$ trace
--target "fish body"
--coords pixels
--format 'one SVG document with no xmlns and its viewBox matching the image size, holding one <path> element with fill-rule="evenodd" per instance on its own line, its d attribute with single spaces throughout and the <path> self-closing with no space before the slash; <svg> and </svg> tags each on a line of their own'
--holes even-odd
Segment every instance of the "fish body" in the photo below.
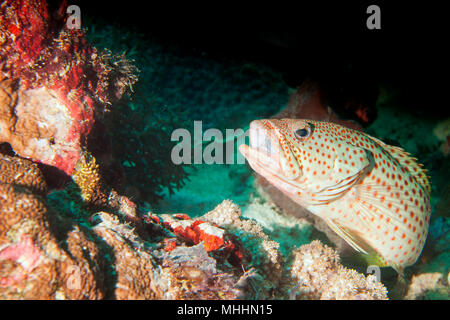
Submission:
<svg viewBox="0 0 450 320">
<path fill-rule="evenodd" d="M 401 273 L 404 267 L 414 264 L 420 255 L 424 245 L 428 230 L 431 209 L 430 202 L 430 186 L 429 179 L 421 165 L 401 148 L 389 145 L 367 134 L 334 123 L 299 119 L 253 120 L 250 125 L 250 145 L 241 145 L 240 150 L 254 170 L 296 202 L 321 218 L 339 235 L 358 251 L 369 255 L 371 261 L 381 266 L 391 266 Z"/>
</svg>

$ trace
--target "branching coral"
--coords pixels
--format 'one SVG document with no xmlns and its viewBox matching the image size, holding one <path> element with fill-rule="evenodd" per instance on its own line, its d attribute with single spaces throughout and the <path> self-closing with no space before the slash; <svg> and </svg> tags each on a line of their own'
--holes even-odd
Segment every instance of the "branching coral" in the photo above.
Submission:
<svg viewBox="0 0 450 320">
<path fill-rule="evenodd" d="M 290 270 L 293 277 L 297 281 L 297 285 L 293 288 L 294 292 L 298 292 L 297 296 L 301 299 L 310 299 L 369 300 L 379 300 L 387 299 L 387 289 L 378 281 L 374 275 L 365 276 L 356 272 L 355 270 L 347 269 L 340 264 L 340 259 L 335 250 L 323 244 L 320 241 L 316 240 L 308 244 L 304 245 L 293 252 L 294 260 Z"/>
</svg>

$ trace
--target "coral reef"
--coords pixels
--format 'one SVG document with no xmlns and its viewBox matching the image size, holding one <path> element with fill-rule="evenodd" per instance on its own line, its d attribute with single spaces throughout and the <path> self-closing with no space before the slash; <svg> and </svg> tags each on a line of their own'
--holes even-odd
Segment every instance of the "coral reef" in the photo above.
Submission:
<svg viewBox="0 0 450 320">
<path fill-rule="evenodd" d="M 154 279 L 156 272 L 156 263 L 151 255 L 147 252 L 146 243 L 140 239 L 129 225 L 121 223 L 117 217 L 107 212 L 100 212 L 94 215 L 95 221 L 100 221 L 92 230 L 99 238 L 106 242 L 111 250 L 111 257 L 113 260 L 108 263 L 114 263 L 114 267 L 115 279 L 110 280 L 109 287 L 114 288 L 114 297 L 119 300 L 128 299 L 155 299 L 163 297 L 162 290 L 156 286 Z"/>
<path fill-rule="evenodd" d="M 267 284 L 272 285 L 276 289 L 281 281 L 282 273 L 282 258 L 278 249 L 280 244 L 270 239 L 261 226 L 255 220 L 241 219 L 241 211 L 239 207 L 230 200 L 225 200 L 213 210 L 205 214 L 202 219 L 215 223 L 228 229 L 240 238 L 243 241 L 242 248 L 253 248 L 250 253 L 251 255 L 251 265 L 266 278 L 269 280 Z M 269 292 L 268 288 L 265 289 Z"/>
<path fill-rule="evenodd" d="M 134 204 L 111 191 L 109 202 L 118 202 L 117 211 L 90 213 L 81 205 L 77 208 L 74 202 L 66 208 L 52 205 L 59 204 L 53 200 L 48 202 L 44 194 L 47 188 L 44 178 L 37 165 L 28 160 L 2 155 L 0 161 L 1 222 L 0 237 L 0 296 L 5 299 L 99 299 L 104 298 L 135 299 L 229 299 L 246 295 L 244 288 L 247 280 L 253 276 L 251 272 L 246 272 L 241 268 L 244 258 L 241 251 L 242 243 L 237 236 L 217 225 L 212 220 L 225 224 L 230 221 L 236 226 L 240 224 L 256 237 L 263 236 L 261 229 L 239 220 L 240 208 L 226 201 L 203 219 L 191 219 L 185 215 L 164 216 L 165 222 L 153 223 L 159 218 L 147 215 L 146 228 L 162 227 L 173 232 L 172 236 L 157 238 L 158 232 L 148 233 L 142 237 L 137 233 L 137 223 L 132 222 L 125 223 L 127 217 L 136 216 Z M 265 250 L 272 255 L 268 260 L 276 261 L 276 246 L 265 237 Z M 224 221 L 219 221 L 218 215 L 226 217 Z M 166 246 L 172 242 L 177 242 L 176 246 Z M 273 272 L 267 267 L 265 273 Z"/>
<path fill-rule="evenodd" d="M 229 200 L 225 200 L 213 210 L 198 218 L 192 219 L 184 214 L 163 214 L 159 216 L 149 213 L 144 216 L 142 230 L 138 231 L 137 215 L 133 203 L 112 191 L 109 202 L 117 202 L 116 211 L 91 213 L 81 205 L 77 207 L 73 199 L 67 208 L 59 206 L 55 199 L 47 201 L 45 194 L 46 186 L 45 181 L 36 164 L 28 160 L 2 155 L 0 161 L 0 168 L 9 168 L 0 176 L 1 208 L 0 220 L 0 297 L 7 299 L 97 299 L 105 298 L 126 299 L 202 299 L 273 298 L 277 296 L 286 296 L 293 283 L 284 280 L 287 265 L 279 251 L 279 243 L 270 239 L 257 222 L 242 218 L 240 208 Z M 63 199 L 61 190 L 57 199 Z M 361 293 L 357 297 L 368 298 Z M 343 290 L 336 284 L 336 290 Z"/>
<path fill-rule="evenodd" d="M 437 295 L 437 298 L 448 299 L 450 295 L 450 288 L 448 284 L 448 280 L 446 281 L 441 273 L 426 273 L 415 276 L 413 276 L 407 293 L 405 297 L 406 300 L 421 300 L 425 299 L 430 298 L 432 294 Z"/>
<path fill-rule="evenodd" d="M 376 277 L 372 275 L 365 276 L 360 274 L 353 270 L 343 267 L 340 263 L 340 259 L 335 250 L 323 244 L 319 241 L 315 240 L 309 244 L 304 245 L 293 252 L 294 260 L 291 269 L 291 274 L 299 282 L 294 289 L 297 293 L 296 296 L 301 299 L 321 299 L 328 300 L 332 299 L 345 300 L 383 300 L 387 299 L 387 291 L 383 284 L 377 281 Z"/>
<path fill-rule="evenodd" d="M 178 247 L 163 256 L 162 271 L 158 282 L 163 292 L 162 298 L 169 299 L 235 299 L 243 295 L 239 287 L 239 280 L 236 281 L 232 274 L 221 272 L 217 269 L 217 262 L 206 253 L 205 248 L 202 244 L 189 247 Z"/>
<path fill-rule="evenodd" d="M 45 189 L 45 183 L 36 165 L 27 160 L 17 159 L 3 156 L 0 160 L 2 168 L 9 166 L 10 175 L 0 175 L 0 195 L 0 297 L 4 299 L 53 299 L 57 298 L 80 299 L 98 299 L 104 297 L 104 289 L 98 281 L 101 264 L 98 249 L 92 241 L 85 237 L 77 225 L 66 234 L 66 248 L 59 247 L 59 240 L 51 232 L 51 221 L 52 214 L 47 207 L 44 198 L 35 191 L 37 186 Z M 79 273 L 78 283 L 74 283 L 74 273 Z"/>
<path fill-rule="evenodd" d="M 47 203 L 45 196 L 38 193 L 46 189 L 45 180 L 36 165 L 27 160 L 1 155 L 0 168 L 8 168 L 7 173 L 0 176 L 1 209 L 0 248 L 0 296 L 5 299 L 90 299 L 113 298 L 120 299 L 235 298 L 240 289 L 233 289 L 241 276 L 221 272 L 214 267 L 215 260 L 209 257 L 203 245 L 187 247 L 180 243 L 179 247 L 169 251 L 163 250 L 159 254 L 154 245 L 163 248 L 163 244 L 149 243 L 138 236 L 134 226 L 123 222 L 123 218 L 112 213 L 100 212 L 83 216 L 74 216 L 73 212 L 58 211 Z M 183 254 L 187 255 L 184 260 L 179 257 Z"/>
<path fill-rule="evenodd" d="M 86 42 L 82 29 L 67 29 L 65 9 L 63 5 L 57 13 L 49 12 L 45 1 L 3 1 L 0 11 L 0 50 L 1 64 L 0 87 L 0 142 L 8 142 L 14 151 L 21 156 L 56 168 L 68 175 L 72 174 L 75 165 L 81 156 L 82 150 L 96 120 L 102 118 L 109 105 L 120 97 L 124 91 L 136 81 L 135 70 L 124 57 L 113 57 L 107 53 L 100 53 Z"/>
<path fill-rule="evenodd" d="M 265 201 L 261 198 L 256 197 L 252 199 L 247 207 L 243 209 L 242 215 L 247 219 L 252 219 L 262 226 L 265 232 L 270 238 L 279 244 L 279 250 L 282 255 L 286 257 L 290 255 L 292 248 L 304 244 L 308 243 L 315 237 L 314 232 L 315 230 L 311 222 L 304 218 L 301 218 L 286 214 L 278 207 L 274 203 L 269 201 Z"/>
<path fill-rule="evenodd" d="M 222 280 L 229 278 L 225 283 L 230 283 L 230 292 L 226 294 L 227 290 L 220 289 L 222 298 L 238 297 L 245 298 L 272 298 L 272 291 L 280 286 L 282 275 L 282 259 L 278 250 L 279 244 L 271 240 L 263 231 L 261 226 L 252 220 L 242 219 L 240 208 L 230 200 L 225 200 L 213 210 L 196 219 L 191 219 L 187 216 L 179 214 L 171 215 L 164 214 L 159 217 L 149 216 L 152 221 L 172 231 L 177 239 L 165 239 L 164 251 L 172 253 L 177 251 L 179 255 L 182 250 L 187 250 L 186 245 L 196 247 L 200 246 L 204 249 L 196 249 L 196 252 L 203 251 L 215 259 L 212 265 L 220 273 L 227 273 L 220 276 Z M 185 253 L 191 260 L 194 255 Z M 247 281 L 251 281 L 253 285 L 248 285 Z M 256 285 L 258 290 L 253 289 Z M 247 286 L 247 290 L 242 289 Z"/>
<path fill-rule="evenodd" d="M 231 255 L 239 261 L 242 256 L 242 254 L 232 241 L 227 239 L 228 236 L 223 229 L 214 224 L 209 223 L 201 219 L 192 219 L 188 216 L 184 214 L 169 215 L 165 214 L 160 217 L 149 216 L 150 220 L 161 224 L 185 242 L 196 245 L 203 241 L 205 251 L 210 252 L 219 250 L 223 251 L 225 255 Z M 177 245 L 173 243 L 166 249 L 169 251 L 174 250 Z"/>
<path fill-rule="evenodd" d="M 47 192 L 47 185 L 44 177 L 41 172 L 36 165 L 32 163 L 28 160 L 15 157 L 11 157 L 0 153 L 0 183 L 7 184 L 13 184 L 17 186 L 27 188 L 37 193 L 44 194 Z"/>
</svg>

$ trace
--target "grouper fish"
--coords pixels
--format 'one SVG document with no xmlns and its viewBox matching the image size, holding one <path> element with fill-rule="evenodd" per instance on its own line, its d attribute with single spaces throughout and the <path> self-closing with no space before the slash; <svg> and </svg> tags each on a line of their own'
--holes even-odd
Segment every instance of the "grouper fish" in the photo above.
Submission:
<svg viewBox="0 0 450 320">
<path fill-rule="evenodd" d="M 350 129 L 334 123 L 299 119 L 269 119 L 250 122 L 250 146 L 243 144 L 238 148 L 254 170 L 297 203 L 322 219 L 341 237 L 356 250 L 366 255 L 368 261 L 379 266 L 391 266 L 402 276 L 404 268 L 415 263 L 422 251 L 428 231 L 431 208 L 430 201 L 430 182 L 425 170 L 417 161 L 401 148 L 389 145 L 363 132 Z"/>
</svg>

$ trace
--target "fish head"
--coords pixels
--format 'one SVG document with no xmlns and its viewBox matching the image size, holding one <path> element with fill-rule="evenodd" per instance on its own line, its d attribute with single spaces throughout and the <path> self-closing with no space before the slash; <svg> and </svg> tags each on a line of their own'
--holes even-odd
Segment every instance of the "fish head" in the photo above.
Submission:
<svg viewBox="0 0 450 320">
<path fill-rule="evenodd" d="M 250 145 L 241 145 L 239 149 L 254 170 L 295 201 L 303 205 L 313 201 L 314 196 L 322 190 L 327 190 L 360 173 L 368 164 L 367 154 L 363 150 L 359 150 L 354 146 L 347 143 L 345 139 L 340 136 L 339 130 L 340 126 L 323 122 L 301 119 L 267 119 L 251 121 L 249 131 Z M 350 153 L 355 156 L 353 161 L 347 161 Z"/>
</svg>

